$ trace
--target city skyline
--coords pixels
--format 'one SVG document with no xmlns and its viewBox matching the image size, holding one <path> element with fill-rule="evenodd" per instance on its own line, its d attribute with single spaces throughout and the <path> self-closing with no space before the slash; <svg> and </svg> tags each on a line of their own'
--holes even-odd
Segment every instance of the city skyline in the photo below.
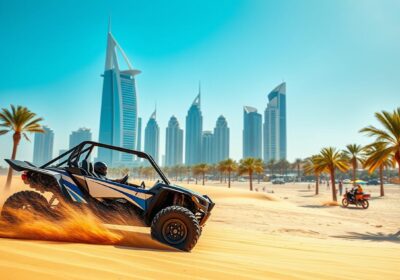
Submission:
<svg viewBox="0 0 400 280">
<path fill-rule="evenodd" d="M 139 115 L 146 118 L 153 110 L 155 100 L 159 104 L 158 117 L 159 126 L 164 129 L 171 115 L 175 114 L 183 128 L 188 105 L 193 100 L 198 79 L 202 81 L 203 130 L 212 130 L 219 115 L 223 114 L 229 122 L 231 130 L 230 156 L 236 160 L 242 158 L 242 107 L 247 104 L 256 106 L 260 113 L 264 113 L 267 92 L 284 80 L 290 84 L 290 99 L 287 103 L 288 141 L 287 157 L 290 161 L 317 153 L 323 145 L 343 148 L 350 143 L 366 144 L 367 140 L 358 132 L 360 128 L 375 122 L 370 113 L 382 110 L 392 110 L 400 88 L 399 71 L 400 58 L 397 54 L 400 44 L 399 32 L 400 20 L 397 15 L 400 4 L 388 1 L 358 3 L 347 1 L 300 3 L 289 1 L 270 2 L 266 1 L 244 1 L 218 2 L 205 0 L 200 3 L 180 1 L 164 4 L 157 10 L 149 4 L 138 4 L 135 0 L 121 5 L 113 5 L 100 0 L 94 9 L 90 3 L 73 4 L 67 1 L 59 1 L 56 9 L 46 9 L 46 1 L 21 5 L 12 1 L 0 9 L 0 22 L 5 28 L 0 30 L 1 36 L 9 42 L 0 46 L 4 66 L 1 70 L 0 105 L 5 108 L 12 104 L 26 106 L 44 119 L 43 124 L 51 127 L 56 135 L 54 142 L 55 151 L 68 147 L 69 133 L 79 127 L 91 128 L 94 140 L 98 137 L 102 82 L 100 75 L 106 53 L 105 43 L 108 17 L 112 16 L 113 31 L 127 54 L 144 73 L 137 84 Z M 17 155 L 19 159 L 33 158 L 33 144 L 22 140 Z M 11 137 L 0 137 L 0 146 L 7 147 L 11 146 Z M 160 154 L 164 154 L 165 133 L 160 134 Z M 2 148 L 0 158 L 8 158 L 11 152 Z M 311 136 L 317 144 L 308 143 Z"/>
</svg>

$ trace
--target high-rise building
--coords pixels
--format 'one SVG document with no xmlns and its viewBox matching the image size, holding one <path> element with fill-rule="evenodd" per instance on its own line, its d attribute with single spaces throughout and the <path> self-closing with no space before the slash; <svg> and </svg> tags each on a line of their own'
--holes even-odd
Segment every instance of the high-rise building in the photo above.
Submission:
<svg viewBox="0 0 400 280">
<path fill-rule="evenodd" d="M 264 116 L 264 161 L 267 162 L 271 160 L 277 160 L 286 159 L 287 155 L 287 147 L 286 124 L 286 83 L 282 83 L 273 90 L 268 94 L 268 104 Z"/>
<path fill-rule="evenodd" d="M 221 115 L 217 120 L 216 125 L 214 129 L 214 162 L 217 162 L 216 163 L 229 158 L 230 133 L 228 125 L 226 120 L 224 116 Z"/>
<path fill-rule="evenodd" d="M 213 164 L 214 162 L 214 136 L 212 132 L 210 131 L 204 131 L 202 135 L 202 163 Z"/>
<path fill-rule="evenodd" d="M 257 111 L 257 109 L 249 106 L 244 106 L 244 117 L 243 140 L 243 158 L 251 157 L 258 158 L 262 158 L 262 116 Z"/>
<path fill-rule="evenodd" d="M 138 131 L 137 136 L 138 134 L 137 141 L 137 145 L 136 150 L 141 151 L 142 149 L 142 118 L 139 117 L 138 120 Z"/>
<path fill-rule="evenodd" d="M 51 160 L 53 156 L 53 154 L 54 132 L 52 130 L 45 126 L 43 126 L 44 133 L 35 133 L 34 140 L 33 162 L 35 165 L 39 166 L 44 164 Z"/>
<path fill-rule="evenodd" d="M 200 163 L 202 159 L 201 154 L 201 150 L 202 130 L 203 120 L 201 110 L 201 93 L 199 87 L 199 93 L 193 102 L 190 108 L 186 117 L 186 126 L 185 149 L 185 164 L 189 166 Z"/>
<path fill-rule="evenodd" d="M 152 156 L 154 160 L 158 163 L 159 161 L 159 127 L 156 120 L 156 111 L 154 111 L 152 115 L 150 117 L 145 129 L 145 134 L 144 151 Z"/>
<path fill-rule="evenodd" d="M 70 134 L 69 139 L 69 148 L 71 149 L 79 144 L 84 141 L 91 141 L 92 139 L 92 134 L 89 128 L 80 128 L 76 131 L 74 131 Z"/>
<path fill-rule="evenodd" d="M 125 53 L 113 36 L 109 28 L 107 43 L 107 49 L 103 83 L 102 101 L 100 122 L 99 139 L 101 143 L 109 144 L 130 149 L 136 149 L 137 125 L 137 101 L 135 80 L 135 76 L 141 72 L 133 68 Z M 98 155 L 98 159 L 112 165 L 132 163 L 134 157 L 130 154 L 117 152 L 106 149 L 99 149 Z M 127 66 L 125 70 L 121 69 L 119 64 L 117 50 Z"/>
<path fill-rule="evenodd" d="M 166 129 L 166 137 L 165 160 L 165 166 L 170 166 L 179 165 L 183 163 L 183 130 L 180 128 L 179 123 L 176 117 L 172 116 L 169 121 L 168 126 Z"/>
</svg>

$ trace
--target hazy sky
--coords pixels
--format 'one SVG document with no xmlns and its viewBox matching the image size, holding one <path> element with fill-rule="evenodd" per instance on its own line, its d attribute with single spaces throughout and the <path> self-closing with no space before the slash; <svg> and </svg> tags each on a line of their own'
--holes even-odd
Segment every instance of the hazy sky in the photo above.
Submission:
<svg viewBox="0 0 400 280">
<path fill-rule="evenodd" d="M 51 1 L 10 1 L 0 0 L 0 108 L 7 107 L 11 104 L 26 106 L 45 119 L 44 123 L 55 131 L 55 153 L 68 146 L 69 134 L 80 127 L 91 128 L 96 141 L 98 135 L 102 82 L 101 74 L 104 68 L 108 16 L 112 16 L 112 30 L 115 37 L 127 54 L 135 68 L 143 72 L 136 77 L 139 106 L 139 116 L 143 117 L 145 125 L 157 102 L 157 120 L 161 128 L 160 155 L 165 153 L 165 129 L 171 115 L 176 115 L 182 128 L 185 126 L 185 116 L 198 90 L 198 80 L 202 82 L 202 108 L 205 130 L 213 129 L 218 116 L 222 114 L 226 117 L 231 130 L 231 156 L 238 159 L 242 154 L 243 105 L 254 106 L 263 114 L 267 103 L 267 94 L 283 80 L 287 82 L 288 160 L 317 153 L 322 146 L 341 147 L 351 142 L 366 143 L 370 140 L 357 132 L 362 127 L 374 122 L 373 113 L 380 110 L 392 110 L 400 104 L 400 1 L 298 1 L 236 0 L 166 1 Z M 10 157 L 11 149 L 11 134 L 0 137 L 0 158 Z M 17 158 L 31 160 L 33 144 L 23 140 Z"/>
</svg>

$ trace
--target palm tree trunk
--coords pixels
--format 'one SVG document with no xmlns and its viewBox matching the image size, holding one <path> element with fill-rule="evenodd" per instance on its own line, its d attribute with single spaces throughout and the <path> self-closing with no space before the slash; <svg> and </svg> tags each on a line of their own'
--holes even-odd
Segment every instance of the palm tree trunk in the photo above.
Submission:
<svg viewBox="0 0 400 280">
<path fill-rule="evenodd" d="M 395 160 L 397 161 L 398 169 L 398 175 L 400 180 L 400 151 L 397 151 L 395 154 Z"/>
<path fill-rule="evenodd" d="M 356 176 L 357 162 L 353 162 L 353 186 L 357 185 L 356 184 L 356 181 L 355 183 L 356 179 Z"/>
<path fill-rule="evenodd" d="M 333 168 L 330 172 L 331 179 L 332 189 L 332 193 L 333 201 L 337 201 L 336 189 L 335 184 L 335 171 Z"/>
<path fill-rule="evenodd" d="M 228 188 L 232 187 L 231 186 L 231 171 L 228 171 Z"/>
<path fill-rule="evenodd" d="M 379 167 L 380 184 L 380 196 L 384 196 L 384 191 L 383 176 L 383 167 L 381 164 Z"/>
<path fill-rule="evenodd" d="M 18 132 L 17 132 L 13 134 L 13 146 L 11 158 L 13 160 L 15 160 L 17 152 L 17 149 L 21 139 L 21 134 Z M 10 165 L 8 172 L 5 188 L 7 190 L 9 190 L 11 185 L 13 170 Z"/>
<path fill-rule="evenodd" d="M 297 182 L 301 181 L 300 180 L 300 165 L 298 165 L 297 168 Z"/>
<path fill-rule="evenodd" d="M 253 185 L 252 182 L 253 184 L 252 180 L 253 182 L 252 178 L 253 180 L 252 176 L 253 178 L 253 173 L 251 172 L 249 172 L 249 177 L 250 187 L 250 191 L 253 191 Z"/>
<path fill-rule="evenodd" d="M 222 185 L 223 177 L 222 179 L 223 176 L 221 171 L 220 174 L 220 182 Z"/>
<path fill-rule="evenodd" d="M 205 172 L 203 172 L 202 175 L 202 184 L 204 187 L 205 183 Z"/>
<path fill-rule="evenodd" d="M 316 175 L 316 185 L 315 194 L 318 195 L 319 193 L 319 175 Z"/>
</svg>

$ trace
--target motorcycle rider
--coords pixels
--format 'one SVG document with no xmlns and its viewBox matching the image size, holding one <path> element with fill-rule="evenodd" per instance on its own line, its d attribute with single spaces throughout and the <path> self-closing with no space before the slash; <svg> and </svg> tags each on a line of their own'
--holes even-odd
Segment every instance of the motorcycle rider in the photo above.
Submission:
<svg viewBox="0 0 400 280">
<path fill-rule="evenodd" d="M 359 200 L 357 199 L 357 195 L 359 195 L 363 193 L 363 190 L 360 184 L 355 185 L 351 190 L 350 193 L 352 197 L 353 202 L 354 201 L 355 201 Z"/>
</svg>

